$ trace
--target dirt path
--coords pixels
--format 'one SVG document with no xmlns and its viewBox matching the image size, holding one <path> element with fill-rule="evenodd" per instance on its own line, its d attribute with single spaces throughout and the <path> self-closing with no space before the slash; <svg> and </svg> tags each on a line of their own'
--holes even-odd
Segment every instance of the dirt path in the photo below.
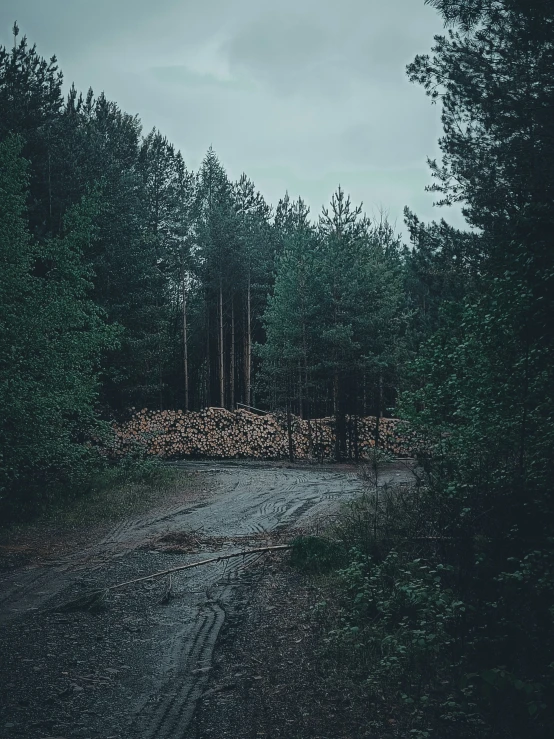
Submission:
<svg viewBox="0 0 554 739">
<path fill-rule="evenodd" d="M 210 479 L 213 494 L 199 502 L 177 504 L 122 522 L 99 541 L 56 560 L 0 574 L 0 737 L 59 737 L 183 739 L 190 735 L 191 721 L 210 674 L 215 643 L 230 605 L 247 607 L 258 573 L 255 554 L 175 574 L 171 580 L 171 598 L 162 598 L 169 585 L 168 580 L 148 582 L 111 594 L 108 609 L 102 612 L 59 613 L 51 609 L 84 592 L 219 553 L 228 553 L 272 541 L 361 491 L 360 481 L 354 472 L 307 468 L 288 469 L 255 464 L 185 463 Z M 381 479 L 401 480 L 410 474 L 400 468 L 390 468 Z"/>
</svg>

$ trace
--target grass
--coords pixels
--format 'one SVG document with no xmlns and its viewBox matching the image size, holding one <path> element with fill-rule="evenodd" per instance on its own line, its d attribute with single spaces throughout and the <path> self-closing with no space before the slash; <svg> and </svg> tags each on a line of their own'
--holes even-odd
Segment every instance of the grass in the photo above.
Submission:
<svg viewBox="0 0 554 739">
<path fill-rule="evenodd" d="M 0 526 L 0 566 L 15 566 L 52 553 L 60 553 L 73 546 L 77 546 L 91 536 L 97 536 L 102 530 L 126 518 L 136 516 L 171 500 L 193 499 L 204 490 L 204 484 L 199 476 L 181 469 L 169 467 L 157 462 L 130 461 L 109 467 L 91 476 L 79 487 L 53 501 L 47 509 L 37 514 L 32 520 Z"/>
<path fill-rule="evenodd" d="M 43 522 L 69 528 L 78 528 L 110 523 L 114 523 L 127 517 L 141 514 L 166 499 L 180 493 L 192 493 L 200 487 L 196 477 L 184 471 L 153 464 L 136 466 L 126 465 L 111 468 L 93 477 L 84 491 L 78 491 L 74 497 L 56 502 L 42 518 Z"/>
</svg>

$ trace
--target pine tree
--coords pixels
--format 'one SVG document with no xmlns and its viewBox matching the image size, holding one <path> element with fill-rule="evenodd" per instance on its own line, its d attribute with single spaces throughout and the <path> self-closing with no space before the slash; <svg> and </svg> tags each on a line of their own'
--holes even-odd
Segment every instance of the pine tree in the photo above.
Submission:
<svg viewBox="0 0 554 739">
<path fill-rule="evenodd" d="M 362 215 L 361 206 L 354 209 L 340 187 L 331 200 L 331 213 L 325 209 L 316 230 L 308 222 L 308 211 L 301 199 L 292 204 L 286 197 L 278 205 L 276 220 L 281 236 L 281 252 L 277 262 L 275 288 L 265 314 L 267 342 L 259 351 L 263 361 L 262 377 L 270 403 L 309 416 L 334 412 L 337 426 L 335 455 L 338 461 L 346 455 L 346 414 L 357 415 L 368 406 L 362 390 L 368 383 L 372 389 L 377 416 L 383 411 L 385 391 L 396 387 L 402 331 L 401 260 L 398 241 L 386 221 L 373 225 Z"/>
<path fill-rule="evenodd" d="M 423 348 L 415 367 L 422 388 L 410 396 L 412 420 L 436 441 L 430 469 L 443 514 L 437 525 L 459 541 L 455 563 L 459 597 L 473 605 L 462 634 L 468 639 L 461 669 L 465 674 L 501 670 L 510 675 L 511 684 L 530 686 L 526 693 L 502 690 L 478 698 L 479 711 L 494 733 L 543 737 L 551 731 L 550 680 L 554 649 L 548 604 L 552 602 L 552 523 L 554 519 L 551 491 L 554 439 L 554 334 L 550 326 L 554 305 L 554 259 L 550 241 L 554 219 L 554 86 L 554 7 L 541 0 L 477 0 L 467 3 L 433 0 L 452 28 L 446 36 L 436 37 L 432 55 L 418 56 L 408 69 L 410 77 L 442 103 L 442 163 L 430 163 L 443 203 L 462 202 L 467 222 L 478 231 L 476 251 L 472 249 L 474 284 L 459 302 L 450 301 L 438 315 L 438 328 Z M 443 228 L 441 237 L 447 250 L 449 237 Z M 476 541 L 487 542 L 479 553 Z"/>
<path fill-rule="evenodd" d="M 244 173 L 233 186 L 233 201 L 237 219 L 237 231 L 238 239 L 235 260 L 234 290 L 232 304 L 234 308 L 237 292 L 241 294 L 242 311 L 242 366 L 243 382 L 238 384 L 238 395 L 246 405 L 251 405 L 253 401 L 252 395 L 255 384 L 254 375 L 255 343 L 265 341 L 261 319 L 267 303 L 267 296 L 273 284 L 274 262 L 274 242 L 270 224 L 271 210 L 252 182 Z"/>
<path fill-rule="evenodd" d="M 95 407 L 98 390 L 98 372 L 101 352 L 115 343 L 116 333 L 105 326 L 103 315 L 90 299 L 92 273 L 83 263 L 83 251 L 93 236 L 93 224 L 99 201 L 93 193 L 67 215 L 65 235 L 39 245 L 31 239 L 26 221 L 25 203 L 28 179 L 26 162 L 21 158 L 22 141 L 10 136 L 0 146 L 0 249 L 2 265 L 0 272 L 0 434 L 2 453 L 0 464 L 0 502 L 2 507 L 21 514 L 27 506 L 47 497 L 52 492 L 49 483 L 65 481 L 78 474 L 88 454 L 81 441 L 96 428 Z"/>
<path fill-rule="evenodd" d="M 274 288 L 264 314 L 267 342 L 259 347 L 258 351 L 264 363 L 262 379 L 269 404 L 274 408 L 295 409 L 300 416 L 309 415 L 310 401 L 308 391 L 313 358 L 313 344 L 312 333 L 316 323 L 319 308 L 317 291 L 315 287 L 315 265 L 317 258 L 316 240 L 314 230 L 308 219 L 309 210 L 300 198 L 292 204 L 286 199 L 281 202 L 278 212 L 288 208 L 286 223 L 278 220 L 276 226 L 280 231 L 281 245 Z"/>
<path fill-rule="evenodd" d="M 228 280 L 233 268 L 233 257 L 236 245 L 236 231 L 231 196 L 231 183 L 211 146 L 199 171 L 195 210 L 195 216 L 198 240 L 198 256 L 206 303 L 206 373 L 207 405 L 212 404 L 212 399 L 216 400 L 221 407 L 226 407 L 226 335 L 225 326 L 228 286 Z"/>
<path fill-rule="evenodd" d="M 63 106 L 62 84 L 63 78 L 54 56 L 48 62 L 39 56 L 35 46 L 29 47 L 26 36 L 18 40 L 19 29 L 14 23 L 14 45 L 11 51 L 0 46 L 0 143 L 11 133 L 20 135 L 23 142 L 23 155 L 31 164 L 29 171 L 29 209 L 30 227 L 33 234 L 38 237 L 54 234 L 53 223 L 60 221 L 53 180 L 53 147 L 55 139 L 55 127 Z"/>
</svg>

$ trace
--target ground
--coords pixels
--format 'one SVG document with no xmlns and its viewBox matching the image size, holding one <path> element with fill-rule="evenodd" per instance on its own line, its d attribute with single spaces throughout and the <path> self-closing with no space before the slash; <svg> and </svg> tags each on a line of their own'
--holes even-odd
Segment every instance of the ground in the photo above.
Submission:
<svg viewBox="0 0 554 739">
<path fill-rule="evenodd" d="M 368 737 L 362 696 L 333 687 L 322 651 L 322 630 L 311 610 L 318 597 L 316 582 L 291 568 L 286 554 L 242 556 L 114 590 L 88 610 L 75 610 L 75 599 L 120 582 L 215 556 L 289 540 L 298 530 L 316 530 L 339 504 L 362 492 L 361 480 L 353 470 L 221 464 L 186 465 L 187 474 L 199 475 L 204 483 L 195 495 L 174 496 L 146 512 L 84 538 L 78 548 L 78 536 L 64 546 L 42 540 L 40 553 L 26 552 L 26 563 L 4 558 L 0 604 L 0 736 L 8 739 L 53 737 L 170 739 L 198 737 Z M 400 466 L 386 471 L 385 478 L 397 480 L 409 474 Z"/>
<path fill-rule="evenodd" d="M 228 616 L 216 649 L 210 681 L 197 707 L 190 736 L 195 738 L 288 739 L 378 739 L 388 739 L 385 733 L 374 734 L 368 726 L 368 709 L 363 691 L 326 656 L 325 634 L 321 625 L 313 614 L 314 607 L 328 591 L 323 591 L 311 578 L 292 570 L 284 554 L 272 565 L 267 564 L 250 600 L 237 606 Z M 391 738 L 395 721 L 391 719 Z"/>
</svg>

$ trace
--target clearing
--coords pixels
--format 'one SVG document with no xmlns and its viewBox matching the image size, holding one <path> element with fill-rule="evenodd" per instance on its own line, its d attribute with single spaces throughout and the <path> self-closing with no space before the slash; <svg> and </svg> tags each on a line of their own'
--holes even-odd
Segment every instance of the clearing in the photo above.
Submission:
<svg viewBox="0 0 554 739">
<path fill-rule="evenodd" d="M 339 504 L 362 492 L 362 483 L 354 469 L 273 465 L 257 463 L 207 463 L 182 462 L 179 466 L 204 480 L 204 492 L 196 497 L 184 494 L 141 515 L 128 518 L 93 540 L 65 551 L 34 558 L 23 566 L 13 564 L 0 573 L 0 737 L 24 737 L 180 739 L 203 736 L 228 736 L 221 717 L 219 733 L 213 726 L 201 728 L 200 708 L 214 691 L 236 705 L 229 712 L 249 713 L 232 682 L 213 684 L 214 650 L 227 613 L 232 614 L 234 641 L 240 640 L 242 622 L 247 623 L 250 603 L 258 602 L 272 564 L 280 555 L 248 555 L 177 573 L 170 577 L 144 582 L 110 593 L 106 608 L 95 611 L 59 611 L 59 607 L 88 591 L 179 565 L 254 547 L 277 544 L 332 513 Z M 257 679 L 255 664 L 270 664 L 279 654 L 249 654 L 240 674 L 248 680 Z M 405 465 L 391 465 L 380 474 L 380 483 L 409 481 L 411 475 Z M 258 724 L 242 736 L 271 736 L 269 727 Z"/>
</svg>

